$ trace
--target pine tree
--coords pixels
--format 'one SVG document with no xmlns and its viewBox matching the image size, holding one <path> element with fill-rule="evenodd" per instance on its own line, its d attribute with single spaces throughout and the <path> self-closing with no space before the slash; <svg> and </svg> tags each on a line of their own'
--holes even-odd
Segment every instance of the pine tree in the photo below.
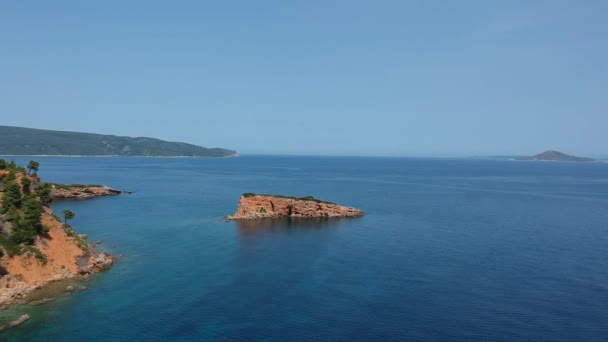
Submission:
<svg viewBox="0 0 608 342">
<path fill-rule="evenodd" d="M 3 212 L 8 212 L 10 208 L 15 208 L 19 209 L 21 207 L 22 199 L 22 195 L 21 190 L 18 184 L 14 181 L 10 181 L 5 183 L 5 189 L 4 194 L 2 200 L 2 208 Z"/>
<path fill-rule="evenodd" d="M 23 192 L 25 194 L 29 194 L 31 190 L 30 188 L 31 186 L 31 181 L 27 176 L 23 176 L 21 179 L 21 183 Z"/>
<path fill-rule="evenodd" d="M 67 223 L 69 219 L 73 219 L 75 217 L 75 213 L 71 211 L 66 209 L 67 210 L 63 210 L 64 219 L 64 223 L 67 225 Z"/>
<path fill-rule="evenodd" d="M 31 174 L 36 175 L 39 169 L 40 163 L 33 160 L 32 160 L 28 163 L 27 167 L 28 173 Z"/>
</svg>

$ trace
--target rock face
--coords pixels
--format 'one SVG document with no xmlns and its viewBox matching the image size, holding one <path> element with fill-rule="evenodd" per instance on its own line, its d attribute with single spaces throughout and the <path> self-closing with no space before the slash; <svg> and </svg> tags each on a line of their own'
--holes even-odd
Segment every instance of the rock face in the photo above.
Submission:
<svg viewBox="0 0 608 342">
<path fill-rule="evenodd" d="M 122 191 L 110 188 L 106 186 L 80 186 L 64 185 L 53 184 L 51 187 L 51 193 L 53 198 L 58 199 L 86 199 L 98 197 L 111 196 L 117 195 L 123 193 Z"/>
<path fill-rule="evenodd" d="M 311 197 L 303 198 L 295 198 L 271 195 L 264 195 L 244 194 L 240 199 L 237 211 L 234 215 L 226 216 L 225 219 L 230 220 L 252 219 L 265 218 L 288 217 L 298 217 L 302 218 L 311 217 L 356 217 L 364 215 L 364 211 L 350 207 L 341 206 L 334 203 L 320 201 Z"/>
<path fill-rule="evenodd" d="M 38 208 L 39 224 L 45 230 L 35 234 L 31 242 L 17 242 L 12 238 L 16 230 L 14 219 L 10 219 L 11 211 L 3 211 L 5 202 L 14 205 L 6 200 L 5 196 L 10 195 L 9 200 L 17 195 L 7 191 L 7 186 L 0 193 L 0 309 L 12 304 L 22 304 L 30 301 L 28 297 L 34 290 L 50 286 L 58 281 L 70 279 L 85 279 L 90 275 L 108 269 L 116 262 L 116 258 L 109 254 L 98 250 L 97 245 L 87 243 L 85 235 L 77 234 L 70 226 L 60 222 L 46 202 L 42 202 L 42 184 L 36 175 L 29 175 L 23 170 L 16 168 L 12 170 L 0 170 L 0 184 L 17 184 L 19 197 L 25 198 L 24 193 L 29 192 L 29 212 L 32 216 Z M 121 192 L 107 187 L 71 186 L 52 185 L 50 195 L 59 198 L 88 198 L 101 196 L 114 195 Z M 31 198 L 40 201 L 40 207 L 31 205 Z M 13 206 L 11 210 L 17 213 L 11 215 L 24 215 Z M 32 229 L 29 225 L 18 229 Z M 11 173 L 14 180 L 8 179 Z"/>
<path fill-rule="evenodd" d="M 117 259 L 113 256 L 108 253 L 100 251 L 93 250 L 89 253 L 86 253 L 79 258 L 77 262 L 78 266 L 78 273 L 82 275 L 91 274 L 107 270 L 115 263 Z"/>
<path fill-rule="evenodd" d="M 48 233 L 38 238 L 33 246 L 39 250 L 47 257 L 43 263 L 30 253 L 26 253 L 10 257 L 6 255 L 0 258 L 0 267 L 6 274 L 0 276 L 0 307 L 17 303 L 23 303 L 30 292 L 56 281 L 66 279 L 81 279 L 95 273 L 109 269 L 118 260 L 113 256 L 103 251 L 99 251 L 93 246 L 88 244 L 60 222 L 55 219 L 51 210 L 46 208 L 42 218 L 43 224 L 50 228 Z"/>
</svg>

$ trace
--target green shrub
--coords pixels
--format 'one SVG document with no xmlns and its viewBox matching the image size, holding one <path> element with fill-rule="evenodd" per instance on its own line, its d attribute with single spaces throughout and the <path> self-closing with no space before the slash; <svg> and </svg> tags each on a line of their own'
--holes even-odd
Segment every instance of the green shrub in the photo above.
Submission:
<svg viewBox="0 0 608 342">
<path fill-rule="evenodd" d="M 41 234 L 47 234 L 51 229 L 51 227 L 47 225 L 42 225 L 42 230 Z"/>
<path fill-rule="evenodd" d="M 26 246 L 21 252 L 21 254 L 26 253 L 33 255 L 37 259 L 41 262 L 41 263 L 46 264 L 48 260 L 45 254 L 35 247 L 31 246 Z"/>
<path fill-rule="evenodd" d="M 49 183 L 44 183 L 46 184 L 54 186 L 58 189 L 67 189 L 78 188 L 97 187 L 103 187 L 103 185 L 95 184 L 69 184 Z"/>
<path fill-rule="evenodd" d="M 5 185 L 9 182 L 17 180 L 16 179 L 16 174 L 14 170 L 15 169 L 6 168 L 11 171 L 3 178 L 3 181 Z"/>
<path fill-rule="evenodd" d="M 19 244 L 23 244 L 30 245 L 34 243 L 35 239 L 35 232 L 32 230 L 28 229 L 24 229 L 20 227 L 16 228 L 11 235 L 11 239 L 14 243 Z"/>
<path fill-rule="evenodd" d="M 35 257 L 42 263 L 45 264 L 47 263 L 47 258 L 45 254 L 43 253 L 38 249 L 34 247 L 31 247 Z"/>
<path fill-rule="evenodd" d="M 10 256 L 12 256 L 20 254 L 21 247 L 17 244 L 12 241 L 12 240 L 8 239 L 2 235 L 0 235 L 0 246 L 4 252 Z"/>
</svg>

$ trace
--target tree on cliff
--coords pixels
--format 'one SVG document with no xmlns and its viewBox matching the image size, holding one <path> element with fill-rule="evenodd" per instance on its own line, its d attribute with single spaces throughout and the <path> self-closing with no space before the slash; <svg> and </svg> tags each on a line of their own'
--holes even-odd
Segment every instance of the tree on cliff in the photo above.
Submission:
<svg viewBox="0 0 608 342">
<path fill-rule="evenodd" d="M 22 225 L 26 228 L 31 230 L 37 234 L 42 234 L 42 227 L 41 218 L 43 211 L 43 206 L 39 198 L 34 195 L 24 196 L 23 205 L 23 218 Z"/>
<path fill-rule="evenodd" d="M 40 163 L 36 161 L 32 160 L 28 163 L 27 167 L 28 173 L 31 174 L 36 175 L 39 169 Z"/>
<path fill-rule="evenodd" d="M 3 181 L 5 185 L 12 181 L 15 181 L 16 179 L 16 174 L 14 170 L 12 169 L 8 169 L 10 170 L 8 174 L 1 180 Z"/>
<path fill-rule="evenodd" d="M 17 208 L 17 209 L 21 207 L 22 199 L 22 195 L 21 190 L 19 186 L 16 181 L 12 180 L 5 183 L 5 187 L 4 194 L 2 200 L 2 209 L 4 213 L 8 212 L 12 208 Z"/>
<path fill-rule="evenodd" d="M 38 189 L 37 192 L 43 205 L 48 205 L 53 202 L 51 201 L 53 200 L 52 196 L 51 185 L 47 183 L 43 183 Z"/>
<path fill-rule="evenodd" d="M 73 219 L 75 217 L 75 213 L 70 210 L 66 209 L 67 210 L 63 210 L 64 220 L 64 222 L 67 226 L 67 223 L 69 219 Z"/>
<path fill-rule="evenodd" d="M 21 180 L 22 190 L 24 194 L 29 194 L 31 190 L 31 180 L 27 177 L 25 176 L 21 178 Z"/>
<path fill-rule="evenodd" d="M 19 244 L 21 243 L 31 245 L 34 243 L 36 236 L 41 234 L 44 232 L 41 220 L 43 209 L 41 202 L 35 195 L 27 195 L 29 196 L 24 196 L 21 214 L 13 214 L 13 223 L 14 229 L 11 238 L 15 243 Z"/>
</svg>

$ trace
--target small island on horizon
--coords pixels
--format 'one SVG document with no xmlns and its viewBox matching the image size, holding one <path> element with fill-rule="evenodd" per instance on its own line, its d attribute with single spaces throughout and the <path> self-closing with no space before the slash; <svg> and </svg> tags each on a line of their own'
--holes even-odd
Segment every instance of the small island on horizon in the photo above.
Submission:
<svg viewBox="0 0 608 342">
<path fill-rule="evenodd" d="M 530 156 L 523 156 L 515 157 L 514 160 L 523 161 L 548 161 L 571 162 L 590 162 L 594 161 L 594 159 L 569 155 L 558 151 L 552 150 L 548 150 L 544 152 L 536 155 Z"/>
</svg>

